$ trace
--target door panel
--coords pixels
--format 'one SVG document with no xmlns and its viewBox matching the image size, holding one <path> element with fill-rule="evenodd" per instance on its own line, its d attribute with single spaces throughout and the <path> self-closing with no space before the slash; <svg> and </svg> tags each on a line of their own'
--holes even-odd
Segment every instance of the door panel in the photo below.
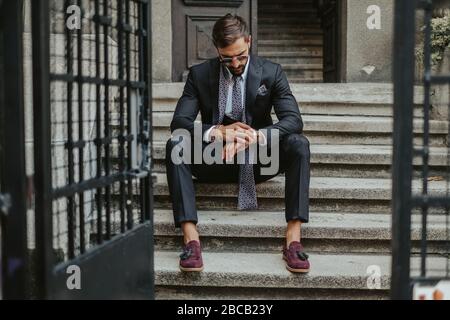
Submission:
<svg viewBox="0 0 450 320">
<path fill-rule="evenodd" d="M 218 1 L 214 0 L 207 1 L 185 0 L 172 0 L 172 18 L 173 40 L 173 82 L 185 81 L 187 77 L 187 70 L 192 66 L 200 63 L 206 60 L 217 56 L 217 52 L 212 42 L 212 29 L 215 22 L 221 17 L 228 13 L 235 13 L 245 18 L 248 23 L 252 37 L 252 44 L 253 52 L 256 53 L 257 33 L 256 12 L 257 4 L 257 0 L 230 0 L 226 1 L 222 0 Z"/>
</svg>

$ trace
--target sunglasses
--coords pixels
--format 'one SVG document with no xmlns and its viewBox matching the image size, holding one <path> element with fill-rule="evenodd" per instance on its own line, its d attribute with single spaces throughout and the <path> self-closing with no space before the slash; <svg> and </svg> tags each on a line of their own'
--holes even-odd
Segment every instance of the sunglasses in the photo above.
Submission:
<svg viewBox="0 0 450 320">
<path fill-rule="evenodd" d="M 248 55 L 239 55 L 241 56 L 237 56 L 228 58 L 224 58 L 220 56 L 220 62 L 228 66 L 229 65 L 231 65 L 234 59 L 236 59 L 240 62 L 244 62 L 248 59 Z"/>
</svg>

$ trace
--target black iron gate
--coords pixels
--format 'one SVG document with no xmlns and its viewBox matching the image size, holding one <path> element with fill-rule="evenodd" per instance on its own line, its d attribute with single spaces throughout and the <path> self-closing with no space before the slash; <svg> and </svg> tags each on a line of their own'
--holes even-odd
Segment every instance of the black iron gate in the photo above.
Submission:
<svg viewBox="0 0 450 320">
<path fill-rule="evenodd" d="M 395 4 L 394 83 L 394 137 L 393 170 L 393 225 L 391 298 L 396 299 L 412 299 L 413 288 L 425 284 L 434 284 L 443 280 L 450 280 L 450 220 L 449 216 L 450 202 L 450 194 L 448 185 L 450 181 L 450 150 L 449 146 L 450 130 L 446 141 L 447 155 L 446 171 L 443 175 L 445 185 L 442 189 L 431 190 L 430 171 L 431 140 L 430 121 L 432 87 L 437 85 L 450 87 L 450 74 L 438 74 L 431 69 L 431 43 L 432 29 L 431 22 L 434 5 L 439 1 L 425 0 L 397 0 Z M 413 122 L 414 116 L 415 64 L 416 37 L 416 21 L 420 21 L 418 13 L 423 15 L 423 27 L 418 31 L 423 32 L 423 76 L 417 84 L 423 88 L 423 119 L 421 119 L 423 127 L 422 143 L 418 147 L 413 144 L 414 131 Z M 428 226 L 432 209 L 434 214 L 440 214 L 439 223 L 445 233 L 444 250 L 438 254 L 429 251 L 429 233 Z M 419 253 L 416 257 L 411 249 L 412 217 L 419 218 L 420 228 Z M 412 161 L 415 157 L 421 160 L 420 173 L 420 180 L 416 181 L 420 187 L 417 191 L 413 186 L 414 174 Z M 450 104 L 447 99 L 448 108 L 450 112 Z"/>
<path fill-rule="evenodd" d="M 17 248 L 20 263 L 32 268 L 31 280 L 20 267 L 15 278 L 5 279 L 4 288 L 8 289 L 8 283 L 22 284 L 5 293 L 5 298 L 30 297 L 57 299 L 125 298 L 153 299 L 153 261 L 151 151 L 151 22 L 150 2 L 146 0 L 33 0 L 28 2 L 31 6 L 31 31 L 32 51 L 28 57 L 21 53 L 23 27 L 23 1 L 4 0 L 2 14 L 12 16 L 10 25 L 19 53 L 4 47 L 7 58 L 18 60 L 8 68 L 16 68 L 21 72 L 5 72 L 18 81 L 9 85 L 10 90 L 16 85 L 18 89 L 7 94 L 11 100 L 5 103 L 6 109 L 22 105 L 24 94 L 21 90 L 22 64 L 32 65 L 32 140 L 34 173 L 34 198 L 27 218 L 35 223 L 26 225 L 26 183 L 24 165 L 20 162 L 25 160 L 23 137 L 24 127 L 7 126 L 12 132 L 19 133 L 19 138 L 4 144 L 11 149 L 8 165 L 2 162 L 2 186 L 6 185 L 3 176 L 10 177 L 16 168 L 21 173 L 12 184 L 25 190 L 16 193 L 23 198 L 12 202 L 11 209 L 19 219 L 7 218 L 7 227 L 15 227 L 16 235 L 7 234 L 3 246 L 9 250 Z M 8 261 L 14 252 L 6 252 L 4 261 Z M 19 123 L 23 122 L 23 112 L 16 115 Z M 3 115 L 6 122 L 15 117 Z M 14 244 L 14 238 L 25 240 Z"/>
<path fill-rule="evenodd" d="M 0 4 L 0 220 L 1 246 L 0 250 L 2 297 L 14 299 L 22 299 L 27 297 L 27 269 L 26 198 L 25 147 L 23 73 L 23 63 L 22 58 L 23 54 L 22 39 L 23 24 L 22 11 L 22 1 L 12 1 L 2 0 Z"/>
</svg>

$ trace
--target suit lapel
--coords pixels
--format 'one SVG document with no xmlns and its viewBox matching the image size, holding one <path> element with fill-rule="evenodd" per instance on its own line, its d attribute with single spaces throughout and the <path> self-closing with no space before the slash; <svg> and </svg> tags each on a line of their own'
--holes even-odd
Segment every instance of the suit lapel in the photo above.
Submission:
<svg viewBox="0 0 450 320">
<path fill-rule="evenodd" d="M 220 63 L 218 58 L 216 59 L 211 60 L 211 65 L 209 77 L 210 89 L 210 100 L 211 98 L 210 104 L 213 110 L 212 109 L 213 120 L 212 118 L 213 124 L 217 123 L 219 117 L 218 112 L 218 106 L 219 84 L 219 79 Z"/>
<path fill-rule="evenodd" d="M 256 97 L 257 91 L 260 85 L 262 74 L 262 67 L 259 60 L 257 56 L 252 55 L 250 59 L 250 63 L 247 77 L 246 86 L 246 115 L 247 123 L 251 126 L 253 118 L 251 110 L 253 109 Z M 209 76 L 211 107 L 212 105 L 213 123 L 215 124 L 218 120 L 219 117 L 218 112 L 219 79 L 220 65 L 219 58 L 210 60 L 211 64 Z"/>
<path fill-rule="evenodd" d="M 247 122 L 250 126 L 253 120 L 252 115 L 252 109 L 253 109 L 258 89 L 260 85 L 262 74 L 262 67 L 259 60 L 257 56 L 252 55 L 250 59 L 250 63 L 247 77 L 246 94 L 246 114 Z"/>
</svg>

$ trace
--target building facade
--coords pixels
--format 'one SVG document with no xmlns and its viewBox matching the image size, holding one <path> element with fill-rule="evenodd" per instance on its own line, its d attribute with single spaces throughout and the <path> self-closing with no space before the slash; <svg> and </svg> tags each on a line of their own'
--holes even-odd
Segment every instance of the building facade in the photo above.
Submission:
<svg viewBox="0 0 450 320">
<path fill-rule="evenodd" d="M 216 55 L 216 51 L 211 40 L 212 27 L 218 18 L 229 12 L 239 14 L 247 19 L 252 36 L 252 52 L 273 61 L 281 63 L 291 82 L 390 82 L 392 69 L 393 13 L 394 0 L 285 0 L 281 1 L 261 0 L 156 0 L 152 2 L 153 16 L 153 42 L 154 82 L 182 82 L 186 77 L 188 68 Z"/>
</svg>

